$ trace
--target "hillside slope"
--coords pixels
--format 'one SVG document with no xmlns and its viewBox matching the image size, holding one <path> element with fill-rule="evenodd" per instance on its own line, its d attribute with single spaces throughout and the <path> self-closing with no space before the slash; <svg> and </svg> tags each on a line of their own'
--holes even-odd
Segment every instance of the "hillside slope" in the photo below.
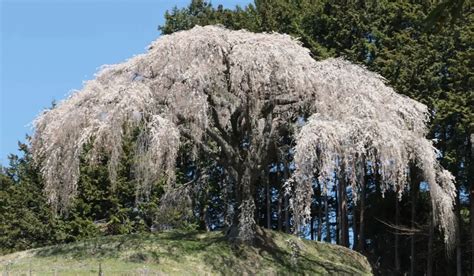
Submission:
<svg viewBox="0 0 474 276">
<path fill-rule="evenodd" d="M 14 253 L 0 257 L 1 271 L 14 275 L 38 275 L 97 275 L 100 269 L 105 275 L 178 275 L 249 274 L 298 274 L 321 275 L 329 274 L 346 275 L 371 275 L 371 269 L 365 257 L 344 247 L 299 239 L 297 237 L 277 232 L 260 229 L 258 241 L 254 247 L 244 246 L 233 246 L 228 243 L 221 232 L 175 231 L 150 234 L 129 235 L 105 237 L 68 244 L 47 247 Z"/>
</svg>

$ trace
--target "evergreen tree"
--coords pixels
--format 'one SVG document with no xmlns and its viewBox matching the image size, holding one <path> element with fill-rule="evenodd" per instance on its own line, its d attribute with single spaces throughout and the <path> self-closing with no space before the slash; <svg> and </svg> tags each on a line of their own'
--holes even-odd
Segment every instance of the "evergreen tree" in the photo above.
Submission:
<svg viewBox="0 0 474 276">
<path fill-rule="evenodd" d="M 47 202 L 46 198 L 43 194 L 43 186 L 38 171 L 33 164 L 30 153 L 26 144 L 19 143 L 20 150 L 23 152 L 23 158 L 16 155 L 9 155 L 10 163 L 8 167 L 0 167 L 0 253 L 7 253 L 51 244 L 62 240 L 60 225 L 56 219 Z"/>
</svg>

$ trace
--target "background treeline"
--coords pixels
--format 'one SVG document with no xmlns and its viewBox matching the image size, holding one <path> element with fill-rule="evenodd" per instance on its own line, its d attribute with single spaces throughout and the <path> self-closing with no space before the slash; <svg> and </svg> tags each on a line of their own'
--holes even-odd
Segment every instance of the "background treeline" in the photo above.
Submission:
<svg viewBox="0 0 474 276">
<path fill-rule="evenodd" d="M 469 1 L 449 1 L 441 3 L 430 1 L 401 1 L 257 0 L 249 6 L 226 9 L 198 0 L 191 2 L 188 7 L 167 12 L 165 24 L 159 28 L 162 34 L 168 34 L 198 25 L 221 24 L 232 29 L 245 29 L 256 32 L 282 32 L 296 37 L 308 48 L 315 59 L 342 56 L 381 74 L 396 91 L 427 104 L 432 112 L 429 134 L 438 149 L 443 166 L 455 174 L 458 188 L 456 211 L 459 227 L 459 235 L 453 250 L 446 253 L 441 234 L 432 222 L 431 203 L 427 186 L 414 179 L 412 183 L 418 183 L 398 201 L 395 191 L 381 194 L 378 175 L 374 172 L 368 175 L 359 198 L 354 201 L 350 188 L 340 183 L 333 183 L 325 196 L 319 183 L 314 183 L 315 195 L 312 210 L 312 219 L 306 233 L 307 238 L 341 244 L 359 251 L 368 257 L 376 272 L 384 275 L 409 273 L 415 275 L 426 273 L 430 275 L 468 275 L 473 272 L 474 222 L 470 215 L 474 212 L 474 164 L 473 135 L 474 131 L 473 52 L 474 29 L 472 8 Z M 49 207 L 42 193 L 42 181 L 25 144 L 19 145 L 25 156 L 10 156 L 10 166 L 3 168 L 0 177 L 0 253 L 4 253 L 48 244 L 73 241 L 100 235 L 122 234 L 174 227 L 187 227 L 211 230 L 220 229 L 225 225 L 225 213 L 230 210 L 224 204 L 221 182 L 223 175 L 218 166 L 203 160 L 191 162 L 184 144 L 179 162 L 178 182 L 187 184 L 198 196 L 188 202 L 182 202 L 174 210 L 160 210 L 159 203 L 163 190 L 159 182 L 146 200 L 137 200 L 133 187 L 135 183 L 131 164 L 134 159 L 134 149 L 126 141 L 123 146 L 126 157 L 122 158 L 117 182 L 112 186 L 107 174 L 107 156 L 92 166 L 84 160 L 81 170 L 78 195 L 67 213 L 57 214 Z M 291 215 L 288 211 L 288 200 L 283 193 L 283 184 L 291 173 L 291 153 L 292 141 L 283 137 L 281 143 L 287 162 L 272 164 L 271 172 L 256 191 L 258 225 L 284 231 L 291 231 Z M 204 168 L 209 176 L 206 183 L 192 183 L 197 167 Z M 193 213 L 186 213 L 188 205 Z M 130 141 L 136 137 L 131 132 Z"/>
</svg>

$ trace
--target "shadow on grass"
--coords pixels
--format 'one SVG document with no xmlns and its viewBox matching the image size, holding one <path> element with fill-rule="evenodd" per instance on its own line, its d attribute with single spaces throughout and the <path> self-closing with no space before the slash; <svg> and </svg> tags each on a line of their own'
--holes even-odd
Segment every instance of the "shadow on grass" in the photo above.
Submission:
<svg viewBox="0 0 474 276">
<path fill-rule="evenodd" d="M 257 235 L 253 246 L 232 245 L 225 240 L 221 241 L 230 249 L 230 255 L 220 254 L 214 254 L 219 252 L 210 251 L 206 256 L 205 263 L 215 271 L 223 275 L 231 273 L 235 273 L 240 274 L 244 273 L 252 274 L 260 272 L 266 267 L 251 267 L 252 264 L 257 264 L 264 266 L 267 264 L 271 264 L 277 273 L 288 274 L 303 274 L 307 275 L 308 273 L 316 275 L 322 274 L 341 275 L 356 275 L 361 273 L 366 269 L 360 264 L 354 267 L 341 265 L 337 262 L 333 262 L 324 259 L 324 256 L 340 252 L 342 255 L 337 257 L 349 256 L 347 251 L 341 252 L 335 248 L 336 252 L 329 252 L 320 259 L 314 259 L 306 254 L 299 254 L 296 260 L 292 259 L 290 246 L 280 246 L 275 243 L 279 239 L 298 239 L 292 236 L 284 237 L 277 237 L 276 232 L 270 231 L 261 228 L 257 230 Z M 237 265 L 239 261 L 245 262 L 248 266 Z M 244 267 L 248 271 L 241 271 Z M 237 271 L 234 269 L 241 269 Z"/>
<path fill-rule="evenodd" d="M 289 253 L 281 249 L 275 242 L 274 233 L 258 228 L 255 243 L 251 246 L 231 243 L 223 236 L 219 241 L 221 245 L 211 247 L 205 254 L 204 262 L 216 272 L 223 275 L 231 273 L 243 274 L 252 274 L 262 270 L 257 265 L 265 266 L 265 262 L 273 266 L 278 265 L 280 269 L 277 270 L 299 272 L 298 268 L 293 266 L 291 262 L 291 257 Z M 239 262 L 243 262 L 247 265 L 239 265 Z"/>
</svg>

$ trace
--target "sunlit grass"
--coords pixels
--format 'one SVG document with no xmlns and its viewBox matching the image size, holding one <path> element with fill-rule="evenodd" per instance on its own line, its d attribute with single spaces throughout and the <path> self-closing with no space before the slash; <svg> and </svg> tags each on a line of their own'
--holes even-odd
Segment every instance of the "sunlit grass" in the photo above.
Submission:
<svg viewBox="0 0 474 276">
<path fill-rule="evenodd" d="M 175 231 L 148 234 L 113 236 L 94 239 L 68 244 L 47 247 L 14 253 L 0 257 L 1 272 L 7 272 L 11 275 L 35 275 L 91 275 L 98 275 L 100 268 L 105 275 L 141 275 L 174 274 L 198 275 L 221 274 L 229 275 L 242 274 L 312 274 L 365 275 L 370 274 L 370 266 L 362 255 L 345 248 L 338 246 L 303 240 L 293 236 L 272 231 L 260 230 L 255 246 L 236 246 L 229 243 L 221 232 Z M 295 244 L 299 249 L 296 255 L 289 243 Z"/>
</svg>

